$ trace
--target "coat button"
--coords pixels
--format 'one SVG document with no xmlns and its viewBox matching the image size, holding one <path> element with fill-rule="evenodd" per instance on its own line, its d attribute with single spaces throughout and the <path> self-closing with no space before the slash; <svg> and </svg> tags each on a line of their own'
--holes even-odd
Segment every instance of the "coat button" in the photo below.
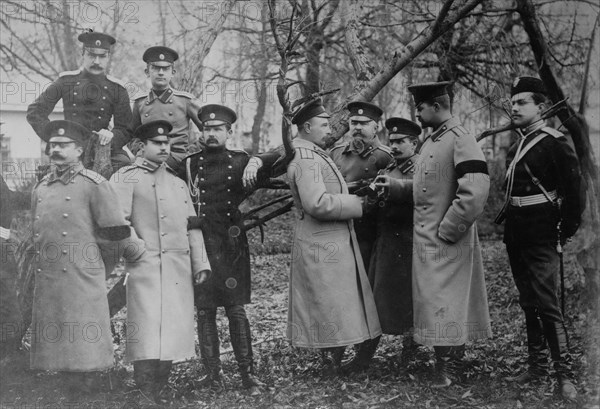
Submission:
<svg viewBox="0 0 600 409">
<path fill-rule="evenodd" d="M 63 231 L 62 234 L 62 236 L 67 236 L 68 233 L 65 231 Z"/>
<path fill-rule="evenodd" d="M 426 176 L 429 172 L 428 171 L 424 171 L 424 173 Z"/>
<path fill-rule="evenodd" d="M 165 218 L 165 215 L 161 215 L 160 218 L 163 219 Z"/>
<path fill-rule="evenodd" d="M 67 268 L 63 268 L 62 270 L 63 272 L 67 272 Z"/>
<path fill-rule="evenodd" d="M 40 197 L 38 200 L 38 203 L 42 202 L 42 200 Z"/>
<path fill-rule="evenodd" d="M 420 226 L 423 227 L 424 227 L 424 224 L 422 222 Z"/>
<path fill-rule="evenodd" d="M 166 233 L 161 233 L 161 236 L 165 237 L 164 236 L 168 234 Z"/>
<path fill-rule="evenodd" d="M 63 217 L 66 218 L 68 217 L 68 213 L 63 213 Z"/>
<path fill-rule="evenodd" d="M 40 216 L 36 216 L 35 219 L 35 220 L 39 220 L 40 218 Z"/>
<path fill-rule="evenodd" d="M 200 178 L 200 181 L 204 181 L 205 179 L 204 178 Z"/>
<path fill-rule="evenodd" d="M 73 95 L 77 95 L 77 92 L 74 92 Z"/>
<path fill-rule="evenodd" d="M 205 190 L 201 190 L 201 193 L 206 193 L 206 191 Z"/>
<path fill-rule="evenodd" d="M 428 190 L 426 188 L 422 188 L 422 191 L 425 192 Z"/>
<path fill-rule="evenodd" d="M 104 111 L 104 108 L 100 108 L 101 111 Z"/>
<path fill-rule="evenodd" d="M 72 199 L 70 198 L 72 197 L 69 196 L 65 197 L 66 202 L 67 201 L 70 201 Z"/>
<path fill-rule="evenodd" d="M 166 250 L 162 250 L 163 255 L 165 252 L 166 254 Z"/>
<path fill-rule="evenodd" d="M 231 216 L 231 214 L 229 213 L 227 213 L 227 216 Z"/>
<path fill-rule="evenodd" d="M 41 235 L 39 233 L 35 233 L 34 236 L 34 237 L 38 237 Z"/>
<path fill-rule="evenodd" d="M 39 267 L 36 271 L 38 272 L 38 273 L 42 271 Z"/>
<path fill-rule="evenodd" d="M 204 206 L 207 204 L 204 202 L 203 202 L 200 204 Z"/>
<path fill-rule="evenodd" d="M 63 254 L 67 254 L 67 250 L 63 250 L 62 253 Z"/>
<path fill-rule="evenodd" d="M 200 160 L 204 160 L 204 157 L 200 156 L 199 159 Z"/>
<path fill-rule="evenodd" d="M 231 169 L 232 169 L 232 165 L 228 165 L 228 168 Z"/>
<path fill-rule="evenodd" d="M 228 176 L 228 180 L 231 180 L 233 178 L 230 176 Z"/>
<path fill-rule="evenodd" d="M 203 167 L 201 166 L 200 165 L 199 170 L 203 170 Z"/>
<path fill-rule="evenodd" d="M 433 158 L 433 154 L 430 154 L 430 158 Z"/>
<path fill-rule="evenodd" d="M 104 96 L 101 98 L 104 100 L 107 98 Z"/>
<path fill-rule="evenodd" d="M 231 192 L 231 189 L 227 189 L 227 192 Z"/>
<path fill-rule="evenodd" d="M 204 217 L 207 215 L 203 213 L 200 215 Z"/>
<path fill-rule="evenodd" d="M 172 116 L 173 114 L 173 112 L 169 112 L 169 116 Z"/>
<path fill-rule="evenodd" d="M 231 201 L 228 201 L 227 204 L 231 204 Z"/>
<path fill-rule="evenodd" d="M 154 183 L 152 183 L 152 187 L 155 187 L 157 185 Z"/>
<path fill-rule="evenodd" d="M 146 112 L 145 117 L 148 117 L 150 115 L 147 113 Z"/>
</svg>

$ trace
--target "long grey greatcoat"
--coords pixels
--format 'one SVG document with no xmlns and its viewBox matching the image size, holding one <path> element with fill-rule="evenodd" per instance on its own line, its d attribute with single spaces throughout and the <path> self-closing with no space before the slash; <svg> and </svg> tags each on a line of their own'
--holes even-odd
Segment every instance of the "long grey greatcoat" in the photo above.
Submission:
<svg viewBox="0 0 600 409">
<path fill-rule="evenodd" d="M 380 335 L 381 331 L 371 289 L 363 265 L 351 219 L 361 217 L 362 213 L 361 201 L 357 196 L 349 195 L 346 184 L 336 166 L 326 153 L 311 142 L 296 138 L 293 142 L 295 149 L 295 156 L 288 166 L 287 173 L 298 214 L 294 237 L 289 289 L 288 338 L 293 346 L 319 348 L 352 345 Z"/>
<path fill-rule="evenodd" d="M 187 230 L 187 216 L 196 216 L 186 183 L 180 179 L 164 164 L 160 165 L 139 157 L 134 164 L 121 169 L 110 178 L 117 193 L 124 212 L 137 236 L 145 242 L 146 252 L 138 262 L 125 264 L 129 275 L 127 281 L 127 360 L 131 361 L 148 359 L 181 360 L 195 356 L 194 302 L 192 272 L 210 269 L 201 229 Z"/>
<path fill-rule="evenodd" d="M 415 340 L 421 344 L 438 346 L 461 345 L 467 341 L 491 336 L 491 330 L 481 251 L 475 221 L 482 212 L 489 192 L 489 178 L 483 154 L 475 139 L 455 118 L 451 118 L 439 127 L 424 143 L 420 151 L 413 182 L 414 222 L 413 285 Z"/>
<path fill-rule="evenodd" d="M 368 276 L 371 284 L 383 333 L 387 334 L 402 335 L 413 326 L 412 271 L 413 237 L 413 214 L 412 181 L 418 155 L 414 155 L 399 162 L 395 160 L 378 174 L 391 176 L 390 185 L 386 197 L 380 203 L 377 214 L 377 227 L 378 235 L 373 247 L 373 252 L 369 266 Z"/>
<path fill-rule="evenodd" d="M 98 233 L 103 229 L 127 225 L 119 206 L 117 197 L 111 186 L 103 177 L 79 164 L 61 175 L 53 172 L 45 176 L 35 187 L 32 198 L 33 226 L 34 242 L 37 250 L 35 283 L 32 320 L 31 368 L 56 371 L 90 371 L 107 369 L 113 365 L 113 345 L 110 325 L 105 276 L 105 268 L 99 247 L 103 240 Z"/>
</svg>

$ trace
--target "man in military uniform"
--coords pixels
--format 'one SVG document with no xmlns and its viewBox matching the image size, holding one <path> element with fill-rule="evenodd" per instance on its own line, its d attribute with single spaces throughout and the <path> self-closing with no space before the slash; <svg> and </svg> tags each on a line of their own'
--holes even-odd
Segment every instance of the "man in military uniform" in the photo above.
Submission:
<svg viewBox="0 0 600 409">
<path fill-rule="evenodd" d="M 49 121 L 49 117 L 58 101 L 62 99 L 65 119 L 78 123 L 98 135 L 101 146 L 111 144 L 111 159 L 114 170 L 131 162 L 129 157 L 122 148 L 130 139 L 130 133 L 127 128 L 131 121 L 131 111 L 129 97 L 123 83 L 117 79 L 105 73 L 109 58 L 111 47 L 116 41 L 111 35 L 95 32 L 87 32 L 79 35 L 78 40 L 83 43 L 83 58 L 82 67 L 77 70 L 64 72 L 60 74 L 58 79 L 47 87 L 35 101 L 29 105 L 27 113 L 27 120 L 38 135 L 42 138 L 45 126 Z M 109 131 L 109 124 L 112 118 L 114 125 Z"/>
<path fill-rule="evenodd" d="M 340 171 L 347 183 L 356 182 L 375 178 L 379 170 L 384 169 L 393 159 L 390 149 L 381 143 L 377 136 L 378 124 L 383 112 L 379 107 L 369 102 L 356 101 L 348 104 L 347 108 L 350 112 L 349 123 L 349 131 L 351 139 L 335 146 L 330 151 L 330 156 Z M 365 268 L 368 272 L 374 242 L 377 236 L 377 221 L 376 212 L 373 208 L 370 212 L 365 212 L 361 218 L 354 221 L 354 227 Z M 375 351 L 380 338 L 361 343 L 358 348 L 355 359 L 345 366 L 345 370 L 353 370 L 357 363 L 369 362 Z"/>
<path fill-rule="evenodd" d="M 35 283 L 32 320 L 31 369 L 69 372 L 79 388 L 89 392 L 95 387 L 97 371 L 111 368 L 113 364 L 113 346 L 106 293 L 104 260 L 100 256 L 100 246 L 111 245 L 116 261 L 122 254 L 128 262 L 137 260 L 145 251 L 143 241 L 130 239 L 130 229 L 120 208 L 118 198 L 109 183 L 100 175 L 83 167 L 80 158 L 91 132 L 77 123 L 62 120 L 48 122 L 42 135 L 49 147 L 51 170 L 35 187 L 32 195 L 33 236 L 36 250 Z"/>
<path fill-rule="evenodd" d="M 389 136 L 390 146 L 394 159 L 386 168 L 380 171 L 376 180 L 376 189 L 380 192 L 380 203 L 377 214 L 377 235 L 368 273 L 374 296 L 383 334 L 404 335 L 401 361 L 405 366 L 414 354 L 416 345 L 413 340 L 412 328 L 413 324 L 412 275 L 413 206 L 412 191 L 412 180 L 418 155 L 415 153 L 421 131 L 420 125 L 403 118 L 391 117 L 385 123 Z M 366 360 L 362 365 L 369 365 Z"/>
<path fill-rule="evenodd" d="M 452 114 L 448 88 L 450 82 L 416 84 L 407 88 L 413 95 L 418 119 L 424 127 L 433 127 L 433 133 L 423 141 L 416 164 L 413 182 L 414 218 L 412 275 L 415 340 L 419 344 L 433 346 L 436 354 L 435 377 L 432 387 L 448 387 L 460 373 L 460 367 L 466 342 L 491 337 L 491 329 L 482 259 L 476 224 L 476 220 L 482 213 L 488 196 L 490 183 L 484 155 L 476 140 L 459 122 Z"/>
<path fill-rule="evenodd" d="M 202 150 L 189 156 L 181 163 L 179 174 L 188 184 L 199 217 L 194 227 L 200 227 L 204 234 L 207 252 L 213 274 L 204 285 L 196 288 L 195 300 L 198 311 L 198 327 L 201 357 L 208 374 L 200 381 L 200 385 L 217 386 L 221 383 L 221 369 L 219 343 L 216 322 L 217 307 L 223 306 L 228 319 L 232 345 L 242 378 L 243 387 L 250 390 L 252 394 L 260 393 L 258 388 L 260 384 L 253 375 L 253 360 L 250 325 L 243 305 L 251 302 L 250 256 L 246 234 L 242 229 L 241 213 L 238 207 L 252 190 L 247 180 L 243 179 L 245 167 L 259 168 L 258 179 L 267 179 L 267 171 L 280 155 L 276 153 L 250 157 L 246 152 L 226 149 L 226 141 L 233 134 L 232 125 L 237 119 L 235 112 L 224 106 L 212 104 L 202 107 L 198 115 L 203 127 L 205 142 Z"/>
<path fill-rule="evenodd" d="M 192 94 L 171 88 L 170 81 L 175 73 L 174 62 L 178 60 L 178 53 L 170 48 L 161 46 L 147 48 L 143 55 L 143 61 L 147 64 L 145 73 L 151 82 L 151 90 L 134 98 L 132 121 L 130 128 L 131 132 L 136 129 L 142 124 L 159 119 L 167 120 L 174 126 L 169 136 L 171 143 L 171 152 L 167 164 L 174 170 L 188 153 L 188 149 L 190 134 L 190 120 L 200 129 L 202 125 L 197 116 L 200 105 Z"/>
<path fill-rule="evenodd" d="M 202 232 L 198 229 L 188 230 L 188 217 L 196 215 L 185 181 L 177 177 L 172 169 L 164 164 L 169 158 L 171 124 L 163 119 L 144 123 L 133 133 L 143 144 L 142 156 L 137 158 L 134 164 L 121 169 L 111 177 L 111 184 L 117 193 L 126 218 L 137 236 L 144 240 L 147 251 L 136 263 L 125 265 L 128 276 L 127 287 L 127 340 L 126 359 L 133 362 L 135 380 L 138 387 L 146 394 L 154 395 L 158 403 L 170 400 L 167 384 L 172 362 L 195 357 L 194 313 L 193 284 L 202 284 L 210 274 L 210 267 L 206 254 Z"/>
<path fill-rule="evenodd" d="M 510 379 L 520 384 L 547 376 L 547 345 L 553 360 L 561 395 L 568 400 L 576 400 L 577 392 L 573 384 L 572 359 L 570 355 L 563 314 L 558 302 L 559 248 L 576 232 L 580 222 L 583 204 L 579 196 L 581 179 L 577 157 L 562 133 L 546 125 L 540 114 L 548 107 L 547 93 L 541 80 L 533 77 L 520 77 L 514 81 L 511 91 L 513 123 L 518 126 L 519 140 L 509 151 L 507 158 L 506 194 L 507 202 L 504 237 L 515 283 L 519 291 L 519 303 L 525 314 L 528 346 L 528 370 L 522 374 Z"/>
<path fill-rule="evenodd" d="M 291 264 L 288 323 L 288 338 L 293 346 L 322 349 L 327 374 L 335 374 L 339 369 L 345 347 L 357 342 L 379 338 L 381 334 L 375 303 L 361 257 L 353 227 L 352 219 L 361 217 L 364 211 L 377 203 L 366 196 L 362 198 L 348 193 L 348 189 L 343 177 L 322 146 L 331 133 L 327 114 L 319 99 L 303 107 L 293 116 L 292 123 L 298 125 L 298 137 L 292 141 L 295 151 L 295 156 L 288 166 L 287 173 L 294 201 L 298 210 L 294 239 L 294 253 Z"/>
</svg>

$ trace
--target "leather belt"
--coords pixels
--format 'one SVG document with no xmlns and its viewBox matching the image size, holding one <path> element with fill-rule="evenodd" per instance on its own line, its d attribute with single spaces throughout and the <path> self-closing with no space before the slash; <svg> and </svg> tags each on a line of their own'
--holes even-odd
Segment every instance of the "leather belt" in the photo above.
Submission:
<svg viewBox="0 0 600 409">
<path fill-rule="evenodd" d="M 517 207 L 521 207 L 528 206 L 545 203 L 549 201 L 550 198 L 553 202 L 557 197 L 557 193 L 555 189 L 554 191 L 548 192 L 548 198 L 543 194 L 532 195 L 528 196 L 511 196 L 509 200 L 510 205 Z"/>
</svg>

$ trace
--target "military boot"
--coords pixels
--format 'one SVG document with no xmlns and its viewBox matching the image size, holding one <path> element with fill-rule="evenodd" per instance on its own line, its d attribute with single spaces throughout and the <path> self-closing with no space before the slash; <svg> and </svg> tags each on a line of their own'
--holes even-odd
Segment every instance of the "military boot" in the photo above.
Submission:
<svg viewBox="0 0 600 409">
<path fill-rule="evenodd" d="M 237 317 L 229 317 L 229 325 L 231 341 L 235 356 L 241 376 L 243 388 L 249 391 L 249 395 L 260 395 L 260 388 L 265 385 L 257 379 L 254 372 L 254 367 L 251 331 L 249 322 L 247 318 Z"/>
<path fill-rule="evenodd" d="M 364 341 L 358 345 L 356 353 L 354 357 L 348 362 L 342 365 L 341 369 L 343 373 L 361 372 L 367 370 L 375 353 L 381 338 L 379 335 L 378 337 Z"/>
<path fill-rule="evenodd" d="M 198 328 L 200 353 L 202 362 L 206 371 L 206 375 L 199 379 L 196 384 L 201 387 L 217 388 L 221 387 L 223 382 L 222 377 L 220 354 L 220 346 L 216 321 L 202 310 L 198 310 Z"/>
<path fill-rule="evenodd" d="M 527 370 L 518 375 L 506 378 L 507 381 L 514 382 L 518 384 L 526 383 L 544 378 L 548 373 L 547 345 L 541 323 L 536 313 L 526 314 L 527 338 L 528 351 Z"/>
<path fill-rule="evenodd" d="M 150 399 L 154 395 L 156 388 L 156 374 L 157 372 L 158 360 L 152 359 L 150 360 L 138 360 L 133 362 L 134 372 L 134 380 L 137 387 L 143 395 Z"/>
<path fill-rule="evenodd" d="M 562 398 L 568 401 L 575 401 L 577 398 L 577 391 L 573 383 L 574 375 L 572 368 L 572 358 L 569 352 L 568 340 L 566 331 L 563 322 L 548 323 L 544 322 L 544 328 L 550 350 L 551 356 L 558 382 L 559 392 Z"/>
<path fill-rule="evenodd" d="M 338 375 L 341 371 L 341 363 L 345 349 L 345 347 L 333 347 L 331 348 L 325 348 L 321 350 L 322 359 L 323 365 L 323 376 L 334 376 Z"/>
<path fill-rule="evenodd" d="M 406 369 L 411 361 L 415 359 L 418 348 L 418 344 L 414 340 L 411 332 L 404 335 L 402 343 L 402 349 L 400 359 L 400 365 L 402 369 Z"/>
<path fill-rule="evenodd" d="M 170 403 L 173 399 L 172 391 L 168 384 L 168 381 L 172 365 L 172 361 L 159 361 L 156 368 L 155 378 L 156 382 L 156 387 L 154 393 L 154 398 L 156 403 L 161 404 L 166 404 Z"/>
<path fill-rule="evenodd" d="M 436 361 L 431 388 L 444 388 L 449 386 L 458 381 L 462 373 L 462 360 L 464 356 L 464 345 L 458 346 L 434 346 Z"/>
</svg>

